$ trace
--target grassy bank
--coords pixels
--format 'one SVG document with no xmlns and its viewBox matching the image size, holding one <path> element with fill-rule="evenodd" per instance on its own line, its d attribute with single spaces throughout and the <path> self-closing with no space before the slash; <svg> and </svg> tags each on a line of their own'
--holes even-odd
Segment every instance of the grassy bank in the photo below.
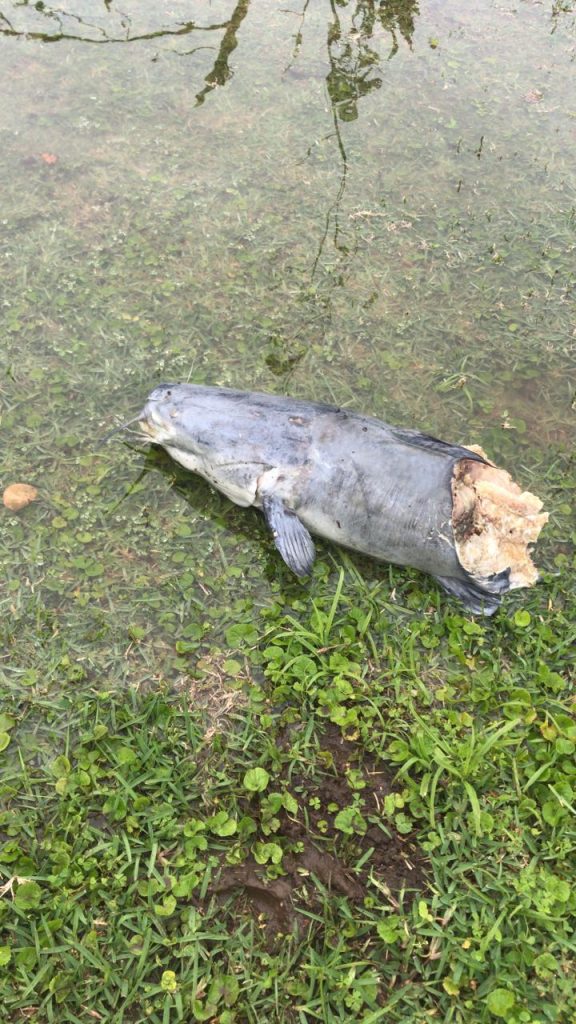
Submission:
<svg viewBox="0 0 576 1024">
<path fill-rule="evenodd" d="M 90 659 L 63 646 L 54 609 L 36 607 L 38 628 L 26 667 L 12 673 L 2 709 L 2 768 L 0 944 L 6 1021 L 171 1022 L 452 1021 L 565 1022 L 575 1013 L 574 972 L 575 723 L 571 693 L 575 602 L 565 586 L 569 560 L 562 510 L 548 540 L 549 570 L 536 590 L 516 596 L 490 621 L 473 620 L 437 594 L 430 580 L 406 570 L 383 570 L 326 548 L 307 587 L 292 581 L 280 565 L 272 599 L 255 607 L 232 565 L 230 581 L 241 593 L 217 627 L 204 608 L 190 608 L 175 640 L 169 627 L 163 640 L 136 623 L 123 639 L 126 671 L 136 683 L 126 689 Z M 2 626 L 7 652 L 24 639 L 8 616 Z M 569 464 L 555 482 L 560 507 Z"/>
</svg>

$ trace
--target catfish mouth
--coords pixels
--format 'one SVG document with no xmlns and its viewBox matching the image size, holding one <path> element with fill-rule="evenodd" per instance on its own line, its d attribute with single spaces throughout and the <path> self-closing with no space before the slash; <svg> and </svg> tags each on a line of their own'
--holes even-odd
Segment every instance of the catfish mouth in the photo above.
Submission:
<svg viewBox="0 0 576 1024">
<path fill-rule="evenodd" d="M 179 388 L 177 384 L 161 384 L 156 387 L 149 396 L 145 406 L 137 418 L 140 431 L 157 444 L 166 444 L 173 438 L 175 433 L 173 419 L 178 418 L 173 399 L 173 389 Z"/>
<path fill-rule="evenodd" d="M 143 418 L 143 414 L 142 413 L 138 419 L 138 425 L 141 432 L 147 435 L 151 440 L 155 440 L 157 433 L 157 429 L 147 418 Z"/>
<path fill-rule="evenodd" d="M 452 524 L 457 555 L 463 568 L 475 579 L 485 579 L 509 569 L 509 589 L 532 586 L 538 580 L 538 572 L 531 558 L 529 546 L 535 543 L 542 528 L 548 520 L 548 513 L 542 511 L 543 503 L 536 495 L 521 489 L 508 472 L 493 465 L 479 447 L 471 446 L 471 451 L 481 455 L 485 462 L 462 458 L 455 465 L 451 483 L 453 503 Z"/>
<path fill-rule="evenodd" d="M 150 440 L 160 445 L 169 443 L 174 437 L 174 425 L 168 413 L 163 413 L 159 407 L 157 402 L 148 401 L 138 418 L 138 425 L 141 432 Z"/>
</svg>

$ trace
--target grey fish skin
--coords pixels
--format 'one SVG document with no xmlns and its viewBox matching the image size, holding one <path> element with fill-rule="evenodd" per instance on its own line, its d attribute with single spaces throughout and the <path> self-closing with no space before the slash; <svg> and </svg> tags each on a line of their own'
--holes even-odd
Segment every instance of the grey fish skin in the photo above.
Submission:
<svg viewBox="0 0 576 1024">
<path fill-rule="evenodd" d="M 413 567 L 433 575 L 445 590 L 460 599 L 472 613 L 493 614 L 509 587 L 508 570 L 487 578 L 475 578 L 462 567 L 458 558 L 451 521 L 452 503 L 451 482 L 455 466 L 462 459 L 485 462 L 479 455 L 462 446 L 450 444 L 416 431 L 392 427 L 378 420 L 331 406 L 276 395 L 189 384 L 165 384 L 153 389 L 140 416 L 140 427 L 152 441 L 164 447 L 174 460 L 201 476 L 238 505 L 261 507 L 280 554 L 297 575 L 309 573 L 315 556 L 310 532 L 377 559 Z"/>
</svg>

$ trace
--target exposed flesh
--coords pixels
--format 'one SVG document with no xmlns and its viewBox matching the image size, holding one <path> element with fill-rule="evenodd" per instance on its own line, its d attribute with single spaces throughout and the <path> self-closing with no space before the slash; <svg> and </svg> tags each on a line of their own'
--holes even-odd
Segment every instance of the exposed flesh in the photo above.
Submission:
<svg viewBox="0 0 576 1024">
<path fill-rule="evenodd" d="M 510 568 L 510 589 L 531 586 L 537 581 L 538 573 L 530 557 L 529 545 L 535 543 L 542 528 L 548 520 L 548 513 L 542 511 L 543 502 L 532 493 L 522 490 L 512 479 L 508 472 L 493 465 L 462 459 L 456 465 L 452 480 L 453 511 L 452 520 L 457 553 L 462 566 L 475 577 L 486 577 Z M 487 458 L 479 446 L 470 446 L 470 450 Z"/>
</svg>

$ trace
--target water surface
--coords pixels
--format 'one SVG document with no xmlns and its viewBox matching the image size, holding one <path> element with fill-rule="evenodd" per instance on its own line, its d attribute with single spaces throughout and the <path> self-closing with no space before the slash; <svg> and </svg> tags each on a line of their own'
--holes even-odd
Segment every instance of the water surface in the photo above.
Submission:
<svg viewBox="0 0 576 1024">
<path fill-rule="evenodd" d="M 173 684 L 206 646 L 223 642 L 232 623 L 255 620 L 274 598 L 299 601 L 307 592 L 281 567 L 257 515 L 237 509 L 163 460 L 117 444 L 97 446 L 106 429 L 135 414 L 149 390 L 161 380 L 188 380 L 271 390 L 335 402 L 463 442 L 477 442 L 547 500 L 555 515 L 542 551 L 545 567 L 557 573 L 570 529 L 566 492 L 573 432 L 576 253 L 576 29 L 572 5 L 522 2 L 320 2 L 291 7 L 272 2 L 66 3 L 64 7 L 3 1 L 0 20 L 3 99 L 0 110 L 2 361 L 2 485 L 18 480 L 38 486 L 40 500 L 15 516 L 3 511 L 2 547 L 10 578 L 2 603 L 5 687 L 46 693 L 69 677 L 96 686 Z M 531 599 L 544 611 L 551 596 L 543 587 Z M 389 570 L 357 562 L 373 581 Z M 311 589 L 332 586 L 321 573 Z"/>
</svg>

